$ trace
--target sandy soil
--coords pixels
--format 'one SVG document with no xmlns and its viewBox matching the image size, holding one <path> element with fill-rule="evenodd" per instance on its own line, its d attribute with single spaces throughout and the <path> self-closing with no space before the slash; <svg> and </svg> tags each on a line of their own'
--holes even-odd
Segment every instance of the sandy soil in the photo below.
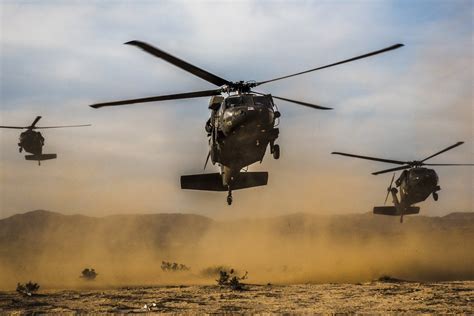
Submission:
<svg viewBox="0 0 474 316">
<path fill-rule="evenodd" d="M 417 283 L 407 282 L 374 282 L 362 284 L 273 285 L 249 285 L 247 291 L 238 292 L 216 286 L 186 286 L 140 287 L 97 290 L 45 290 L 32 297 L 25 297 L 15 292 L 0 292 L 0 311 L 10 313 L 29 313 L 33 312 L 50 313 L 78 312 L 85 313 L 98 312 L 102 313 L 147 312 L 151 311 L 166 313 L 297 313 L 346 313 L 350 312 L 365 313 L 393 312 L 440 313 L 474 313 L 474 281 L 460 282 Z"/>
</svg>

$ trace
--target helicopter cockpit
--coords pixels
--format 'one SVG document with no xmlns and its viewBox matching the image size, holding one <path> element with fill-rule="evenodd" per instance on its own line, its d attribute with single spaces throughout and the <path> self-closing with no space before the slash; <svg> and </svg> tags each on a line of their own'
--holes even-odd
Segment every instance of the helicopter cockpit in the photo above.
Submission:
<svg viewBox="0 0 474 316">
<path fill-rule="evenodd" d="M 231 96 L 227 98 L 226 97 L 224 108 L 232 108 L 237 106 L 248 105 L 253 105 L 252 95 L 237 95 L 235 96 Z"/>
<path fill-rule="evenodd" d="M 245 95 L 240 95 L 230 96 L 226 98 L 224 104 L 224 108 L 232 108 L 238 106 L 265 106 L 269 108 L 273 108 L 273 105 L 271 97 L 263 95 L 243 94 Z"/>
<path fill-rule="evenodd" d="M 20 143 L 24 142 L 29 140 L 33 142 L 37 142 L 41 145 L 44 145 L 44 138 L 41 134 L 40 132 L 37 132 L 30 129 L 29 129 L 20 134 Z"/>
<path fill-rule="evenodd" d="M 425 168 L 415 168 L 411 170 L 411 176 L 410 174 L 411 181 L 415 182 L 419 185 L 423 184 L 424 185 L 436 185 L 438 181 L 438 177 L 435 171 L 431 169 Z"/>
<path fill-rule="evenodd" d="M 396 185 L 399 186 L 403 183 L 402 182 L 410 183 L 410 185 L 418 185 L 422 184 L 429 185 L 436 185 L 438 181 L 438 177 L 435 171 L 431 169 L 425 168 L 413 168 L 409 170 L 404 170 L 400 176 L 396 181 Z"/>
</svg>

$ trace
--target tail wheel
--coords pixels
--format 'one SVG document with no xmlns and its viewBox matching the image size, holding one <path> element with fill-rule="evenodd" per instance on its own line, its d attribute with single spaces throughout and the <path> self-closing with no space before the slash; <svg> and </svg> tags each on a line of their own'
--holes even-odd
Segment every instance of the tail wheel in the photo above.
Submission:
<svg viewBox="0 0 474 316">
<path fill-rule="evenodd" d="M 233 200 L 232 197 L 232 192 L 230 188 L 231 187 L 229 187 L 227 199 L 227 204 L 230 205 L 231 205 Z"/>
<path fill-rule="evenodd" d="M 433 199 L 436 201 L 438 201 L 439 196 L 438 195 L 436 192 L 433 192 Z"/>
<path fill-rule="evenodd" d="M 273 158 L 277 160 L 278 159 L 280 158 L 280 149 L 279 145 L 275 145 L 273 146 L 273 150 L 272 155 L 273 153 Z"/>
</svg>

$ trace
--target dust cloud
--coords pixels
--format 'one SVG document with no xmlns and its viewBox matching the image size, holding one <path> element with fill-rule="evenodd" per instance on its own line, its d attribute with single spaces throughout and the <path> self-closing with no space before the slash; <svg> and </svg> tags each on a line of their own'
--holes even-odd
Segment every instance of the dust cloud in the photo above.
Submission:
<svg viewBox="0 0 474 316">
<path fill-rule="evenodd" d="M 370 281 L 384 275 L 410 280 L 425 281 L 456 280 L 474 280 L 474 257 L 469 242 L 474 236 L 474 218 L 471 213 L 452 214 L 444 217 L 408 217 L 401 226 L 397 218 L 375 216 L 370 214 L 325 216 L 297 214 L 271 218 L 224 221 L 216 221 L 201 216 L 185 214 L 124 215 L 97 218 L 82 216 L 67 216 L 45 211 L 36 211 L 11 217 L 0 221 L 0 288 L 13 289 L 17 282 L 32 280 L 41 284 L 43 288 L 86 288 L 140 285 L 213 284 L 216 277 L 203 273 L 206 268 L 224 266 L 235 268 L 239 273 L 249 272 L 249 283 L 263 284 L 326 283 L 330 282 L 349 283 Z M 162 261 L 179 262 L 191 267 L 189 272 L 163 272 L 160 267 Z M 83 268 L 94 268 L 99 274 L 96 280 L 89 282 L 79 278 Z"/>
</svg>

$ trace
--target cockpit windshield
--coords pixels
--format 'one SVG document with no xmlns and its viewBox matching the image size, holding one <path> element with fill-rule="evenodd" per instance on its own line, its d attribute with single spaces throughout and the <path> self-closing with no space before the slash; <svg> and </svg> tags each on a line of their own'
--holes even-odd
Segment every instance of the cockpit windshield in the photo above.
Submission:
<svg viewBox="0 0 474 316">
<path fill-rule="evenodd" d="M 231 97 L 227 98 L 225 104 L 226 104 L 226 108 L 229 108 L 241 105 L 243 102 L 243 101 L 241 96 L 237 96 L 235 97 Z"/>
<path fill-rule="evenodd" d="M 265 96 L 253 96 L 253 99 L 254 105 L 264 105 L 270 107 L 272 106 L 270 100 L 270 98 Z"/>
<path fill-rule="evenodd" d="M 262 106 L 272 107 L 271 100 L 272 99 L 266 96 L 260 96 L 248 94 L 249 95 L 244 95 L 234 96 L 228 97 L 225 102 L 226 108 L 229 108 L 242 105 L 252 106 L 254 105 L 258 106 Z"/>
</svg>

